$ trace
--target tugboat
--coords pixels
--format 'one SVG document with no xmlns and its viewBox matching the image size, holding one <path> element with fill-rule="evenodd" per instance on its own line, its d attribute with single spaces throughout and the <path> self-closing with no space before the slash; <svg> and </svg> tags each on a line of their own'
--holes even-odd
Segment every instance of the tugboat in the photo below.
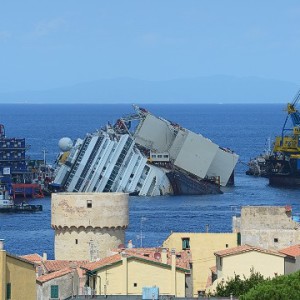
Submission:
<svg viewBox="0 0 300 300">
<path fill-rule="evenodd" d="M 272 152 L 271 149 L 271 142 L 269 137 L 266 142 L 266 146 L 264 152 L 258 156 L 252 159 L 250 157 L 250 160 L 248 164 L 247 163 L 248 169 L 246 172 L 246 175 L 249 175 L 261 177 L 268 177 L 269 165 L 267 161 L 270 157 Z"/>
<path fill-rule="evenodd" d="M 23 201 L 19 204 L 15 204 L 15 203 L 11 196 L 10 196 L 8 191 L 3 187 L 1 187 L 0 190 L 0 213 L 15 212 L 33 212 L 42 211 L 43 208 L 42 205 L 30 205 Z"/>
</svg>

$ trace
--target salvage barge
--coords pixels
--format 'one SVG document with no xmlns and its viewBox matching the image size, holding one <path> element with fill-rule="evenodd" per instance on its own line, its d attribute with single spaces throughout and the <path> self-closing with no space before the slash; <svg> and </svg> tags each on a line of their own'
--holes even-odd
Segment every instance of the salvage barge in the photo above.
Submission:
<svg viewBox="0 0 300 300">
<path fill-rule="evenodd" d="M 203 136 L 184 128 L 177 124 L 156 116 L 144 109 L 134 105 L 135 113 L 121 118 L 113 125 L 109 124 L 96 132 L 89 134 L 83 139 L 77 139 L 74 143 L 68 138 L 61 139 L 59 144 L 62 151 L 57 160 L 56 175 L 51 189 L 69 192 L 124 192 L 141 196 L 174 195 L 190 195 L 213 194 L 221 193 L 220 186 L 226 186 L 233 178 L 233 172 L 239 156 L 228 149 L 222 148 Z"/>
<path fill-rule="evenodd" d="M 263 176 L 268 177 L 270 186 L 275 186 L 291 188 L 300 186 L 300 113 L 296 107 L 297 104 L 300 100 L 300 89 L 294 98 L 293 103 L 288 103 L 286 108 L 287 114 L 281 131 L 281 135 L 276 137 L 274 142 L 272 151 L 270 151 L 265 155 L 264 160 L 260 160 L 261 164 L 252 164 L 246 174 Z M 258 162 L 258 158 L 251 162 Z M 256 172 L 256 170 L 261 170 L 264 172 Z"/>
</svg>

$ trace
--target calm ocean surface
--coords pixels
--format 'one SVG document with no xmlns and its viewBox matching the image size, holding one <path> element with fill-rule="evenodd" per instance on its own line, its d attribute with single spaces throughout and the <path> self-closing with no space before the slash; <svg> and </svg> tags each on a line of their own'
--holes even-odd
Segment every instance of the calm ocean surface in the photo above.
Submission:
<svg viewBox="0 0 300 300">
<path fill-rule="evenodd" d="M 231 218 L 241 206 L 250 205 L 292 205 L 294 215 L 300 214 L 300 189 L 281 189 L 268 186 L 268 181 L 263 178 L 255 178 L 245 175 L 246 167 L 242 162 L 236 166 L 235 186 L 223 189 L 224 194 L 210 196 L 144 197 L 130 197 L 130 222 L 126 235 L 126 242 L 131 238 L 136 246 L 159 246 L 171 231 L 194 232 L 204 232 L 207 223 L 211 232 L 231 231 Z M 251 105 L 142 105 L 153 113 L 180 124 L 191 130 L 204 135 L 221 146 L 230 148 L 240 155 L 240 160 L 245 163 L 264 150 L 267 137 L 273 138 L 280 133 L 286 114 L 284 110 L 285 105 Z M 121 115 L 133 113 L 131 105 L 30 105 L 22 104 L 14 105 L 2 105 L 0 107 L 0 123 L 5 125 L 7 137 L 25 137 L 31 147 L 28 153 L 32 159 L 43 159 L 42 149 L 47 149 L 46 159 L 48 163 L 53 163 L 59 151 L 57 144 L 60 138 L 66 136 L 71 138 L 84 137 L 87 132 L 92 132 L 103 126 L 109 121 L 113 123 Z M 5 238 L 7 252 L 21 255 L 36 252 L 40 254 L 47 252 L 49 258 L 53 258 L 54 246 L 54 233 L 51 228 L 50 203 L 50 198 L 27 200 L 31 203 L 42 204 L 44 208 L 43 212 L 31 214 L 0 214 L 0 238 Z"/>
</svg>

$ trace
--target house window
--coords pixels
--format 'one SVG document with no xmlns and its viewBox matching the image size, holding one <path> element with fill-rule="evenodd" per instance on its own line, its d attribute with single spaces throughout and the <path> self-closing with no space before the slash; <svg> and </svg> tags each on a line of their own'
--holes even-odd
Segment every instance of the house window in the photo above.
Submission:
<svg viewBox="0 0 300 300">
<path fill-rule="evenodd" d="M 277 243 L 278 243 L 278 238 L 274 238 L 274 242 Z"/>
<path fill-rule="evenodd" d="M 92 208 L 92 200 L 87 200 L 87 208 Z"/>
<path fill-rule="evenodd" d="M 51 293 L 50 297 L 51 296 L 50 298 L 57 299 L 59 298 L 59 290 L 58 285 L 51 285 Z"/>
<path fill-rule="evenodd" d="M 190 249 L 190 238 L 182 238 L 182 250 L 185 250 Z"/>
<path fill-rule="evenodd" d="M 238 246 L 241 245 L 241 234 L 239 231 L 237 234 L 237 244 Z"/>
<path fill-rule="evenodd" d="M 137 283 L 132 284 L 135 286 L 133 287 L 137 287 Z"/>
<path fill-rule="evenodd" d="M 7 283 L 6 290 L 6 298 L 7 300 L 11 299 L 11 283 Z"/>
<path fill-rule="evenodd" d="M 228 244 L 226 244 L 226 248 L 228 248 Z"/>
<path fill-rule="evenodd" d="M 78 244 L 78 239 L 75 239 L 75 244 Z"/>
</svg>

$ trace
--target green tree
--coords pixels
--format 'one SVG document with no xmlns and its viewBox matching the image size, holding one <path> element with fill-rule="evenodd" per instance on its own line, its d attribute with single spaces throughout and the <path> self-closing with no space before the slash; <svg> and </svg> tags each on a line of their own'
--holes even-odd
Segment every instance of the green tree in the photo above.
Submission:
<svg viewBox="0 0 300 300">
<path fill-rule="evenodd" d="M 246 293 L 252 288 L 266 280 L 259 272 L 255 272 L 254 269 L 249 270 L 251 271 L 250 277 L 246 278 L 244 275 L 242 279 L 239 275 L 235 274 L 233 278 L 229 279 L 228 281 L 224 283 L 222 282 L 217 285 L 215 295 L 218 296 L 228 297 L 232 295 L 237 297 Z"/>
<path fill-rule="evenodd" d="M 240 300 L 300 300 L 300 271 L 287 275 L 280 276 L 276 277 L 271 280 L 266 280 L 260 283 L 252 288 L 246 293 L 240 297 Z"/>
</svg>

